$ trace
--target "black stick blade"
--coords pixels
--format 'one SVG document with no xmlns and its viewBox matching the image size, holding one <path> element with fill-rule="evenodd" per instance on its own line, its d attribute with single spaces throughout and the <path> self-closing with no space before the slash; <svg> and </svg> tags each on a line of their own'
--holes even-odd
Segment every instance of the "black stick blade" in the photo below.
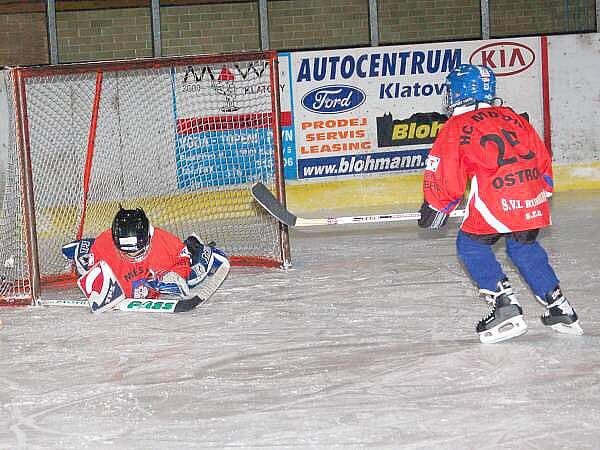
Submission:
<svg viewBox="0 0 600 450">
<path fill-rule="evenodd" d="M 288 226 L 293 227 L 296 223 L 297 217 L 286 209 L 268 189 L 265 185 L 260 182 L 253 185 L 251 192 L 256 201 L 269 213 L 278 220 Z"/>
<path fill-rule="evenodd" d="M 186 312 L 191 310 L 197 307 L 201 303 L 206 300 L 196 296 L 186 299 L 182 299 L 178 301 L 175 307 L 174 311 L 175 313 L 182 312 Z"/>
</svg>

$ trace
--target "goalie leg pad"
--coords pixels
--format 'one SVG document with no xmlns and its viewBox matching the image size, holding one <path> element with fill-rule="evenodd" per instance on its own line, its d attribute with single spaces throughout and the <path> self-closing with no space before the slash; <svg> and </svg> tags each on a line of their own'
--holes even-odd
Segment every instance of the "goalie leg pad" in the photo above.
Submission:
<svg viewBox="0 0 600 450">
<path fill-rule="evenodd" d="M 223 260 L 228 261 L 226 254 L 221 250 L 216 247 L 214 241 L 206 245 L 195 235 L 191 235 L 184 241 L 191 255 L 191 273 L 188 278 L 188 284 L 191 288 L 203 281 L 206 277 L 215 273 L 221 265 Z"/>
<path fill-rule="evenodd" d="M 109 265 L 102 260 L 95 264 L 83 275 L 78 280 L 78 285 L 88 300 L 92 313 L 103 312 L 114 308 L 126 298 L 123 290 Z"/>
<path fill-rule="evenodd" d="M 203 299 L 209 299 L 221 285 L 226 278 L 230 270 L 230 265 L 228 259 L 215 251 L 212 255 L 212 259 L 213 261 L 208 271 L 202 280 L 197 282 L 190 290 L 190 295 L 196 295 Z"/>
<path fill-rule="evenodd" d="M 191 235 L 185 241 L 186 246 L 190 252 L 192 260 L 191 272 L 187 280 L 191 295 L 196 295 L 204 299 L 208 299 L 220 286 L 228 275 L 230 268 L 228 257 L 224 252 L 216 247 L 214 241 L 206 245 L 197 236 Z"/>
</svg>

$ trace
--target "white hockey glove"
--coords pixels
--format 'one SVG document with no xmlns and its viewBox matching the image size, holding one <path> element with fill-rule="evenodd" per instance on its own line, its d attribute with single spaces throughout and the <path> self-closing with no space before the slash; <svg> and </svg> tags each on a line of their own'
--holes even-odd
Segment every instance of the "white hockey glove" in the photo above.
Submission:
<svg viewBox="0 0 600 450">
<path fill-rule="evenodd" d="M 185 279 L 175 272 L 166 272 L 159 274 L 157 274 L 151 271 L 149 279 L 146 280 L 144 284 L 149 288 L 161 294 L 173 296 L 179 296 L 184 297 L 189 295 L 189 288 Z"/>
</svg>

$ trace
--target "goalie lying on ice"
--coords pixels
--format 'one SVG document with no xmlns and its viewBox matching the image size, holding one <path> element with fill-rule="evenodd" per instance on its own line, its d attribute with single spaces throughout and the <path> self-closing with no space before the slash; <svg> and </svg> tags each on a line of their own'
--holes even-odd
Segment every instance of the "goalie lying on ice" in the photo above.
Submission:
<svg viewBox="0 0 600 450">
<path fill-rule="evenodd" d="M 121 207 L 114 219 L 111 228 L 102 232 L 96 239 L 83 239 L 71 242 L 63 247 L 63 255 L 71 261 L 80 276 L 79 285 L 89 301 L 93 311 L 111 309 L 120 301 L 112 290 L 99 298 L 98 292 L 106 292 L 101 289 L 92 289 L 98 273 L 102 273 L 102 279 L 108 279 L 118 287 L 117 292 L 123 291 L 120 298 L 147 298 L 154 299 L 160 296 L 183 297 L 194 295 L 206 300 L 217 290 L 229 272 L 229 261 L 224 252 L 215 247 L 213 243 L 206 245 L 195 235 L 191 235 L 183 242 L 178 238 L 165 230 L 151 225 L 144 211 L 140 208 L 128 210 Z"/>
</svg>

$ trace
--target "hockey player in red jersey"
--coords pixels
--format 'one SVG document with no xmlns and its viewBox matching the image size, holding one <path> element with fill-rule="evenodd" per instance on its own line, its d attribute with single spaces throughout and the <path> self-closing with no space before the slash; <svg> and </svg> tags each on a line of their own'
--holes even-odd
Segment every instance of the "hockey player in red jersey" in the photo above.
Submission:
<svg viewBox="0 0 600 450">
<path fill-rule="evenodd" d="M 527 325 L 523 318 L 522 309 L 505 274 L 493 253 L 492 245 L 504 237 L 507 254 L 537 298 L 547 309 L 541 317 L 541 322 L 559 332 L 574 334 L 583 334 L 577 315 L 562 292 L 556 275 L 549 263 L 546 252 L 537 240 L 539 229 L 551 225 L 548 200 L 553 190 L 552 163 L 551 156 L 537 133 L 527 120 L 507 107 L 494 105 L 501 102 L 495 95 L 496 82 L 494 73 L 486 67 L 464 64 L 452 71 L 446 79 L 446 106 L 451 116 L 439 134 L 428 156 L 423 181 L 424 200 L 418 225 L 423 228 L 438 229 L 446 223 L 449 214 L 461 201 L 470 181 L 466 213 L 457 237 L 457 252 L 466 269 L 490 305 L 490 313 L 477 324 L 476 330 L 483 343 L 499 342 L 526 333 Z"/>
<path fill-rule="evenodd" d="M 152 282 L 156 288 L 157 283 L 167 278 L 176 292 L 187 296 L 188 291 L 185 280 L 190 275 L 190 254 L 185 244 L 178 238 L 165 230 L 151 226 L 145 212 L 140 208 L 130 210 L 121 208 L 117 213 L 113 221 L 111 229 L 106 230 L 95 239 L 90 251 L 88 265 L 91 266 L 100 260 L 104 261 L 109 265 L 120 284 L 127 298 L 158 298 L 159 290 L 152 287 Z"/>
<path fill-rule="evenodd" d="M 97 238 L 78 240 L 64 246 L 63 253 L 67 259 L 72 260 L 78 273 L 84 277 L 92 267 L 103 261 L 110 269 L 110 276 L 115 278 L 126 298 L 158 298 L 161 294 L 178 297 L 185 297 L 191 294 L 199 296 L 204 299 L 208 298 L 220 285 L 229 272 L 229 262 L 227 256 L 212 243 L 206 245 L 193 234 L 183 242 L 177 237 L 163 229 L 151 225 L 145 213 L 141 208 L 125 209 L 121 207 L 115 216 L 111 228 L 101 233 Z"/>
</svg>

